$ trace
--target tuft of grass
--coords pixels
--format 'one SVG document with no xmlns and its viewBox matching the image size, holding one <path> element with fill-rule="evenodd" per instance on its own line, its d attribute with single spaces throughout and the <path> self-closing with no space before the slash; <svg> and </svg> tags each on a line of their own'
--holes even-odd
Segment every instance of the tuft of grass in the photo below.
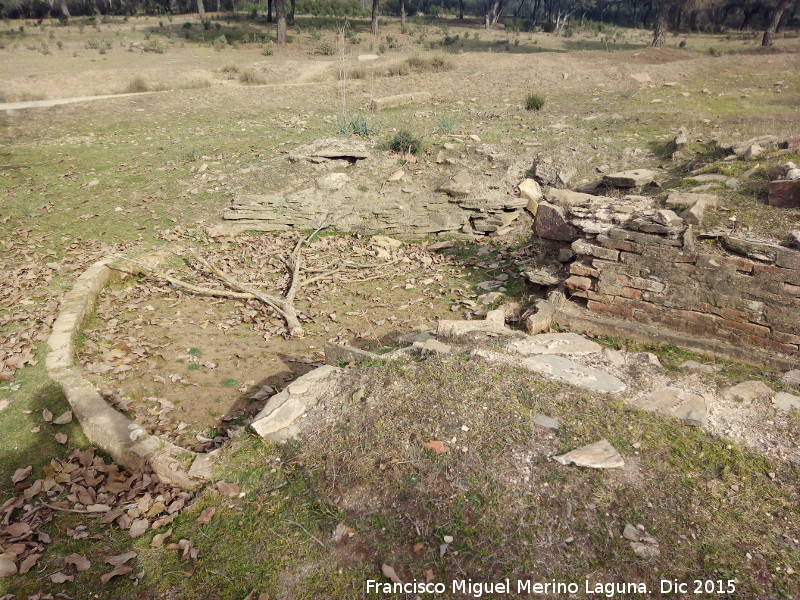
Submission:
<svg viewBox="0 0 800 600">
<path fill-rule="evenodd" d="M 524 103 L 526 111 L 538 111 L 544 106 L 545 102 L 544 97 L 538 94 L 532 93 L 528 93 L 525 98 L 525 103 Z"/>
<path fill-rule="evenodd" d="M 418 72 L 441 72 L 453 69 L 451 57 L 446 52 L 437 51 L 424 54 L 416 54 L 408 58 L 406 62 L 411 70 Z"/>
<path fill-rule="evenodd" d="M 242 71 L 239 75 L 239 81 L 246 85 L 261 85 L 266 83 L 266 80 L 264 76 L 252 69 L 249 68 Z"/>
<path fill-rule="evenodd" d="M 141 93 L 146 92 L 150 90 L 150 86 L 146 81 L 141 75 L 137 75 L 129 82 L 126 88 L 126 93 Z"/>
</svg>

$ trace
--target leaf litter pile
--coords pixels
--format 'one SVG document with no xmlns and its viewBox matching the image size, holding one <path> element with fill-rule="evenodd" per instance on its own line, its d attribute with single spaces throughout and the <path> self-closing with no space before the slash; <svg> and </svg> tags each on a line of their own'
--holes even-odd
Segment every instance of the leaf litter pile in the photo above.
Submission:
<svg viewBox="0 0 800 600">
<path fill-rule="evenodd" d="M 56 317 L 63 290 L 54 285 L 65 278 L 74 279 L 93 262 L 115 249 L 119 251 L 121 246 L 114 247 L 96 242 L 84 242 L 79 238 L 57 253 L 52 238 L 31 228 L 16 228 L 10 238 L 1 241 L 0 272 L 3 283 L 0 290 L 0 329 L 3 333 L 0 348 L 0 381 L 12 381 L 17 370 L 27 365 L 37 365 L 35 353 L 36 346 L 47 338 Z"/>
<path fill-rule="evenodd" d="M 1 507 L 0 543 L 4 549 L 0 556 L 0 578 L 34 572 L 39 580 L 47 580 L 54 584 L 73 583 L 78 573 L 89 570 L 94 563 L 101 583 L 106 584 L 116 576 L 129 576 L 136 581 L 142 578 L 143 572 L 134 573 L 137 553 L 133 551 L 111 556 L 88 556 L 77 553 L 53 557 L 47 556 L 48 547 L 53 541 L 48 531 L 58 531 L 69 538 L 97 543 L 106 540 L 105 527 L 127 530 L 132 540 L 152 530 L 168 527 L 191 499 L 190 493 L 160 482 L 157 477 L 146 473 L 125 471 L 96 454 L 93 448 L 76 450 L 63 460 L 54 459 L 42 468 L 41 476 L 33 480 L 32 466 L 18 469 L 11 478 L 14 494 Z M 189 540 L 180 540 L 166 547 L 176 549 L 185 559 L 196 559 L 198 554 Z M 55 526 L 50 525 L 58 514 L 75 515 L 74 525 L 61 521 Z M 169 530 L 154 537 L 151 546 L 163 546 L 170 534 Z M 54 597 L 50 595 L 39 594 L 29 598 L 41 599 Z M 70 598 L 61 592 L 58 597 Z M 1 598 L 14 598 L 12 594 Z"/>
<path fill-rule="evenodd" d="M 219 270 L 248 288 L 275 295 L 291 284 L 285 259 L 299 240 L 294 233 L 271 235 L 241 235 L 233 242 L 203 245 L 202 252 L 175 252 L 184 258 L 184 264 L 151 268 L 132 285 L 103 291 L 95 320 L 84 333 L 86 338 L 78 360 L 106 399 L 156 436 L 201 453 L 217 447 L 261 409 L 271 395 L 303 373 L 323 363 L 322 341 L 339 341 L 376 350 L 396 345 L 401 334 L 434 328 L 437 318 L 481 318 L 487 307 L 475 298 L 490 289 L 502 291 L 509 276 L 506 265 L 523 259 L 527 251 L 480 247 L 474 261 L 466 262 L 452 253 L 429 250 L 427 243 L 403 243 L 381 236 L 370 238 L 327 236 L 314 239 L 305 247 L 296 306 L 304 334 L 302 338 L 289 337 L 283 317 L 256 298 L 220 297 L 192 292 L 191 287 L 228 292 Z M 497 275 L 478 284 L 476 292 L 467 271 L 470 266 Z"/>
</svg>

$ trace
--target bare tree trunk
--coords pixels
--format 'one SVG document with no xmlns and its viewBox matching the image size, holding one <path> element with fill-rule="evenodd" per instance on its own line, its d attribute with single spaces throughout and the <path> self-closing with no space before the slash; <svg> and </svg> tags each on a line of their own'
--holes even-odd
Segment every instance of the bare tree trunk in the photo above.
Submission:
<svg viewBox="0 0 800 600">
<path fill-rule="evenodd" d="M 205 10 L 203 2 L 203 0 L 196 0 L 196 3 L 197 11 L 200 16 L 204 16 L 205 14 Z"/>
<path fill-rule="evenodd" d="M 274 0 L 277 23 L 277 38 L 276 43 L 283 46 L 286 42 L 286 36 L 287 24 L 286 17 L 285 0 Z"/>
<path fill-rule="evenodd" d="M 788 6 L 790 0 L 779 0 L 779 1 L 772 14 L 763 36 L 762 41 L 762 46 L 773 46 L 773 38 L 784 12 Z"/>
<path fill-rule="evenodd" d="M 464 0 L 459 0 L 458 5 L 458 17 L 461 21 L 462 20 L 464 19 Z"/>
<path fill-rule="evenodd" d="M 663 45 L 665 40 L 668 27 L 668 15 L 669 11 L 665 1 L 662 0 L 658 3 L 656 16 L 655 20 L 654 35 L 651 46 L 658 47 Z"/>
<path fill-rule="evenodd" d="M 59 4 L 61 15 L 66 19 L 67 19 L 71 16 L 66 0 L 60 0 Z"/>
<path fill-rule="evenodd" d="M 288 24 L 293 26 L 294 24 L 295 16 L 296 0 L 290 0 L 290 10 L 287 19 Z"/>
<path fill-rule="evenodd" d="M 373 0 L 372 4 L 371 23 L 371 31 L 373 36 L 378 36 L 378 18 L 379 0 Z"/>
<path fill-rule="evenodd" d="M 267 22 L 273 22 L 273 0 L 268 0 L 267 5 Z"/>
<path fill-rule="evenodd" d="M 95 22 L 98 26 L 102 21 L 102 13 L 101 13 L 96 0 L 89 0 L 90 5 L 91 7 Z"/>
<path fill-rule="evenodd" d="M 405 28 L 406 26 L 406 17 L 405 4 L 404 0 L 400 0 L 400 10 L 401 28 Z"/>
</svg>

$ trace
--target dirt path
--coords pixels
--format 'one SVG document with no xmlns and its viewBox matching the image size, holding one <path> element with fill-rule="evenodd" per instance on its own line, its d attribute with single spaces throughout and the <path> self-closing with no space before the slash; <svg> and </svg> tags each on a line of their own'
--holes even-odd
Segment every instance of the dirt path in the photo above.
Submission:
<svg viewBox="0 0 800 600">
<path fill-rule="evenodd" d="M 17 110 L 31 108 L 47 108 L 59 105 L 88 101 L 141 95 L 158 93 L 160 92 L 150 92 L 128 93 L 90 96 L 30 101 L 15 102 L 7 103 L 0 103 L 0 110 Z"/>
</svg>

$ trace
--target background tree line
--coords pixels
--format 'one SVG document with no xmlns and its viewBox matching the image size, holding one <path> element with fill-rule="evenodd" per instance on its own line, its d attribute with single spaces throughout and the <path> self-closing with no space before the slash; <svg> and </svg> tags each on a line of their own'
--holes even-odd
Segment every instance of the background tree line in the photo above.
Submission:
<svg viewBox="0 0 800 600">
<path fill-rule="evenodd" d="M 771 46 L 774 35 L 795 24 L 800 0 L 265 0 L 261 2 L 229 0 L 0 0 L 0 12 L 4 18 L 67 18 L 71 16 L 90 15 L 100 19 L 102 15 L 171 14 L 241 11 L 277 24 L 279 44 L 285 41 L 286 26 L 292 23 L 295 14 L 338 17 L 371 17 L 372 32 L 377 34 L 378 15 L 399 16 L 405 22 L 405 16 L 422 14 L 431 17 L 447 15 L 463 19 L 479 19 L 488 28 L 507 21 L 521 30 L 559 32 L 574 21 L 592 21 L 620 26 L 649 28 L 654 31 L 653 46 L 663 45 L 668 31 L 694 32 L 703 31 L 716 33 L 731 29 L 764 31 L 762 44 Z"/>
</svg>

